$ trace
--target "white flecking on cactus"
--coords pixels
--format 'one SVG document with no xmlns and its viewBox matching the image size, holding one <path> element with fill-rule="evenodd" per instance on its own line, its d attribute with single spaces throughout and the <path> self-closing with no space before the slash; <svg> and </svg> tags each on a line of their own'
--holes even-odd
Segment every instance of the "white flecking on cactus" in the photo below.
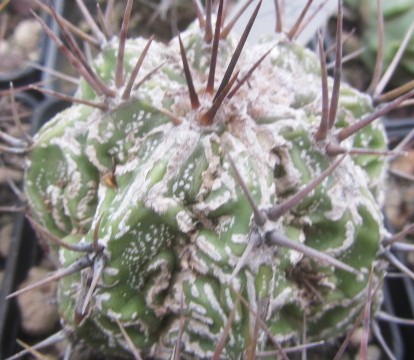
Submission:
<svg viewBox="0 0 414 360">
<path fill-rule="evenodd" d="M 387 143 L 382 123 L 368 121 L 373 109 L 370 97 L 325 76 L 324 65 L 319 56 L 292 41 L 292 34 L 280 34 L 256 44 L 243 44 L 249 29 L 240 37 L 223 32 L 227 28 L 214 25 L 222 15 L 222 0 L 209 33 L 207 24 L 195 23 L 168 44 L 140 38 L 126 40 L 124 47 L 117 36 L 107 42 L 82 79 L 76 95 L 79 100 L 44 126 L 35 137 L 25 178 L 25 187 L 33 219 L 52 236 L 60 239 L 61 245 L 50 245 L 57 252 L 61 268 L 74 272 L 60 280 L 58 299 L 63 325 L 74 337 L 107 354 L 127 357 L 132 350 L 121 329 L 125 330 L 135 347 L 145 355 L 170 360 L 179 336 L 182 355 L 211 358 L 226 327 L 227 339 L 221 357 L 229 359 L 239 358 L 255 340 L 257 350 L 273 349 L 272 337 L 282 344 L 300 340 L 305 315 L 308 341 L 332 338 L 347 331 L 363 309 L 370 272 L 373 284 L 378 282 L 382 271 L 376 259 L 385 230 L 381 213 L 381 188 L 386 164 L 384 157 L 374 154 L 386 150 Z M 259 317 L 269 331 L 256 330 Z M 121 68 L 119 49 L 124 49 Z"/>
</svg>

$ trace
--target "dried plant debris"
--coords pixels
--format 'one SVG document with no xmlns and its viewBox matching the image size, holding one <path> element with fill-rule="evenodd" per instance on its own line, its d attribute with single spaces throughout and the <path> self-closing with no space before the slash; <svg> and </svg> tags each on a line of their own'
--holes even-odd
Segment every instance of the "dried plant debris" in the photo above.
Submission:
<svg viewBox="0 0 414 360">
<path fill-rule="evenodd" d="M 342 4 L 339 0 L 333 78 L 328 75 L 322 36 L 317 54 L 293 42 L 307 15 L 308 2 L 294 27 L 254 45 L 246 42 L 262 1 L 252 1 L 245 9 L 251 16 L 241 36 L 233 35 L 223 0 L 215 4 L 208 0 L 204 7 L 196 1 L 198 19 L 167 44 L 151 39 L 127 37 L 133 1 L 127 1 L 119 36 L 110 37 L 104 15 L 101 28 L 78 1 L 100 51 L 93 61 L 80 49 L 69 26 L 49 7 L 60 28 L 61 40 L 37 15 L 33 14 L 82 78 L 70 107 L 56 115 L 29 143 L 9 147 L 27 152 L 28 162 L 25 179 L 28 215 L 38 234 L 49 243 L 50 251 L 59 257 L 59 268 L 49 276 L 8 296 L 17 296 L 58 280 L 58 305 L 64 332 L 75 343 L 79 341 L 108 356 L 163 359 L 180 358 L 252 358 L 269 353 L 287 360 L 289 351 L 300 351 L 305 358 L 308 348 L 350 333 L 345 348 L 355 328 L 362 327 L 360 353 L 369 354 L 368 330 L 381 305 L 381 289 L 387 259 L 410 275 L 392 254 L 389 245 L 400 241 L 385 230 L 382 212 L 388 157 L 402 154 L 388 150 L 384 127 L 378 119 L 414 95 L 411 89 L 377 106 L 370 97 L 341 82 L 342 66 Z M 53 93 L 67 100 L 67 95 Z"/>
</svg>

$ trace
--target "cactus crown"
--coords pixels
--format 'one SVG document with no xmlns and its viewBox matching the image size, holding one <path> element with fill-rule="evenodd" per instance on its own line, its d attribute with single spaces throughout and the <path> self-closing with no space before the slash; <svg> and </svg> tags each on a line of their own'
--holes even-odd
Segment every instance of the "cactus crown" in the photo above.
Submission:
<svg viewBox="0 0 414 360">
<path fill-rule="evenodd" d="M 133 1 L 129 1 L 120 35 L 105 42 L 93 64 L 87 63 L 67 29 L 61 26 L 66 46 L 42 23 L 83 77 L 71 107 L 61 112 L 38 132 L 32 149 L 25 184 L 34 224 L 39 233 L 51 240 L 61 267 L 54 277 L 60 278 L 59 305 L 64 328 L 76 338 L 107 354 L 129 356 L 136 348 L 144 355 L 168 359 L 178 348 L 182 356 L 240 358 L 242 354 L 268 351 L 300 342 L 306 318 L 306 335 L 312 342 L 344 334 L 364 308 L 367 284 L 375 288 L 383 274 L 377 258 L 385 232 L 381 212 L 381 188 L 386 164 L 382 155 L 388 146 L 382 125 L 375 121 L 383 112 L 374 110 L 369 97 L 341 83 L 341 4 L 339 0 L 337 55 L 334 78 L 328 78 L 321 39 L 319 57 L 293 42 L 300 25 L 259 44 L 245 45 L 261 3 L 257 4 L 238 42 L 223 18 L 223 0 L 218 3 L 217 17 L 212 15 L 212 1 L 207 1 L 205 16 L 199 11 L 199 21 L 166 45 L 152 39 L 126 39 L 127 25 Z"/>
</svg>

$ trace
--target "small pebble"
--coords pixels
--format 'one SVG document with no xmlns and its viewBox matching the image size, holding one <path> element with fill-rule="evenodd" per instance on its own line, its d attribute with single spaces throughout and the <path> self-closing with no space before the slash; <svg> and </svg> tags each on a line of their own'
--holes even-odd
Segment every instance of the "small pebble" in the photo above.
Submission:
<svg viewBox="0 0 414 360">
<path fill-rule="evenodd" d="M 33 336 L 41 336 L 49 334 L 56 328 L 59 320 L 59 316 L 56 301 L 57 282 L 52 282 L 48 284 L 36 289 L 20 295 L 17 298 L 18 304 L 21 312 L 22 324 L 23 329 L 29 334 Z M 49 270 L 37 267 L 31 269 L 26 280 L 21 284 L 20 289 L 32 283 L 40 280 L 44 278 L 49 274 Z"/>
<path fill-rule="evenodd" d="M 378 346 L 374 345 L 369 345 L 367 349 L 367 355 L 365 359 L 366 360 L 381 360 L 382 358 L 382 352 L 380 348 Z M 355 357 L 355 360 L 357 360 L 362 359 L 359 354 Z"/>
<path fill-rule="evenodd" d="M 41 26 L 37 20 L 33 19 L 28 19 L 20 22 L 17 26 L 14 32 L 13 37 L 15 44 L 23 49 L 34 49 L 38 47 L 38 43 L 41 31 Z"/>
</svg>

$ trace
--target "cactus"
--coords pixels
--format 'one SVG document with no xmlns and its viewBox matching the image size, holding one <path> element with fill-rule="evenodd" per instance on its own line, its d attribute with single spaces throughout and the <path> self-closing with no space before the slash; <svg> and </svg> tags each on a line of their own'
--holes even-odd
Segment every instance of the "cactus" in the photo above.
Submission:
<svg viewBox="0 0 414 360">
<path fill-rule="evenodd" d="M 38 132 L 31 147 L 29 165 L 25 175 L 25 187 L 32 220 L 39 233 L 51 240 L 51 251 L 57 254 L 61 268 L 50 278 L 59 279 L 58 301 L 64 330 L 73 337 L 108 355 L 129 357 L 135 348 L 144 356 L 169 359 L 178 350 L 182 356 L 205 358 L 239 358 L 247 352 L 274 350 L 275 344 L 290 345 L 300 342 L 305 317 L 308 341 L 328 340 L 343 334 L 351 328 L 366 304 L 367 289 L 377 287 L 383 275 L 382 262 L 377 258 L 385 232 L 381 211 L 387 141 L 384 131 L 369 97 L 340 82 L 341 22 L 338 26 L 337 59 L 334 78 L 328 78 L 322 45 L 318 56 L 294 42 L 295 30 L 279 34 L 258 44 L 244 44 L 260 5 L 259 1 L 240 40 L 223 26 L 223 1 L 219 2 L 217 15 L 195 23 L 168 44 L 140 38 L 125 40 L 125 34 L 107 41 L 91 66 L 84 62 L 69 33 L 63 31 L 68 47 L 54 38 L 82 75 L 72 106 L 58 114 Z M 376 292 L 372 308 L 379 308 L 381 293 Z"/>
</svg>

